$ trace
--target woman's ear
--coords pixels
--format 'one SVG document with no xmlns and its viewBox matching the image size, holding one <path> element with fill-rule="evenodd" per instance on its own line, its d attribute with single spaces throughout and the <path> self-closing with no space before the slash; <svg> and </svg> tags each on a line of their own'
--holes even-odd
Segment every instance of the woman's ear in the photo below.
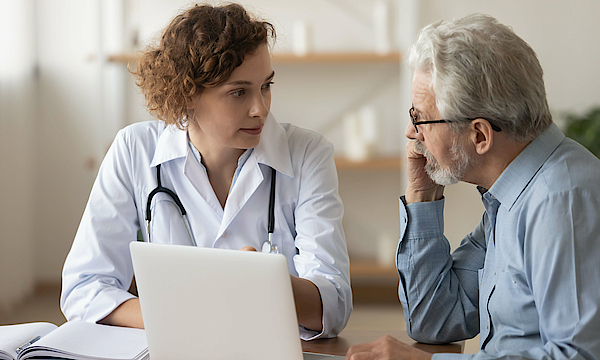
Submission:
<svg viewBox="0 0 600 360">
<path fill-rule="evenodd" d="M 187 112 L 186 115 L 187 121 L 186 121 L 188 126 L 194 123 L 196 115 L 195 117 L 196 110 L 199 100 L 200 94 L 196 94 L 186 99 L 186 108 Z"/>
<path fill-rule="evenodd" d="M 473 144 L 476 151 L 480 156 L 488 152 L 492 148 L 494 139 L 494 132 L 489 122 L 484 119 L 479 118 L 472 121 L 469 129 L 470 133 L 469 137 Z"/>
<path fill-rule="evenodd" d="M 186 101 L 186 105 L 188 112 L 194 111 L 195 108 L 199 98 L 199 95 L 194 95 L 192 96 L 187 98 Z"/>
</svg>

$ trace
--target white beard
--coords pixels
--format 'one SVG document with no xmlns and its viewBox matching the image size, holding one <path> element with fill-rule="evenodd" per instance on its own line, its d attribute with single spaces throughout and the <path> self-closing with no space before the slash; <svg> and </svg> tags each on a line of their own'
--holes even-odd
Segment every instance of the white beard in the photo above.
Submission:
<svg viewBox="0 0 600 360">
<path fill-rule="evenodd" d="M 456 137 L 450 150 L 451 160 L 451 165 L 447 168 L 442 168 L 440 164 L 418 139 L 415 142 L 415 147 L 417 151 L 425 156 L 427 160 L 425 167 L 426 172 L 432 181 L 439 185 L 448 186 L 456 183 L 462 180 L 469 169 L 481 163 L 475 157 L 470 157 L 466 150 L 464 145 L 460 144 Z"/>
</svg>

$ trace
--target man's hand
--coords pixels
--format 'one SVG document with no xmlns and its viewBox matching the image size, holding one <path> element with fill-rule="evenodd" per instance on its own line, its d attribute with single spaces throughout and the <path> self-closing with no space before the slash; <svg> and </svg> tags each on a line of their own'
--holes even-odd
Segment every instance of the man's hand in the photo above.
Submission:
<svg viewBox="0 0 600 360">
<path fill-rule="evenodd" d="M 348 360 L 431 360 L 432 355 L 428 353 L 406 344 L 388 335 L 382 337 L 375 342 L 357 345 L 350 348 L 347 353 L 345 359 Z"/>
<path fill-rule="evenodd" d="M 409 203 L 429 201 L 433 201 L 442 199 L 444 187 L 433 182 L 429 177 L 425 170 L 425 165 L 427 161 L 426 157 L 415 148 L 415 140 L 412 140 L 407 143 L 406 149 L 407 159 L 406 167 L 408 179 L 408 183 L 405 195 L 406 202 Z"/>
</svg>

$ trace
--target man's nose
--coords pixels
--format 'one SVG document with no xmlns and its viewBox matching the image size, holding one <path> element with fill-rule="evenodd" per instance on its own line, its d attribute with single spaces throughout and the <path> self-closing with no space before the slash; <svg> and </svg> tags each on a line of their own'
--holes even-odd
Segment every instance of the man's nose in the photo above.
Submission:
<svg viewBox="0 0 600 360">
<path fill-rule="evenodd" d="M 405 130 L 405 135 L 407 138 L 412 140 L 415 139 L 420 136 L 420 133 L 417 133 L 415 127 L 412 122 L 409 122 Z"/>
</svg>

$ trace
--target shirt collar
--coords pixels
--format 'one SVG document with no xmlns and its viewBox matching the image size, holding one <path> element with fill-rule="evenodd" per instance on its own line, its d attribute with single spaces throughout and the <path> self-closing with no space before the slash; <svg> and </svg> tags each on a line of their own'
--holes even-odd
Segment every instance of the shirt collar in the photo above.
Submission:
<svg viewBox="0 0 600 360">
<path fill-rule="evenodd" d="M 270 113 L 265 122 L 259 143 L 254 149 L 249 157 L 255 157 L 257 162 L 270 166 L 279 172 L 290 177 L 294 177 L 292 166 L 288 140 L 286 131 L 274 118 Z M 191 151 L 188 146 L 187 135 L 187 131 L 179 129 L 174 125 L 164 126 L 164 131 L 160 134 L 152 161 L 150 165 L 152 167 L 165 162 L 190 155 Z"/>
<path fill-rule="evenodd" d="M 510 210 L 529 183 L 551 154 L 563 140 L 565 136 L 553 122 L 549 128 L 544 131 L 529 144 L 508 166 L 501 174 L 489 190 L 489 193 L 499 200 L 502 205 Z"/>
</svg>

